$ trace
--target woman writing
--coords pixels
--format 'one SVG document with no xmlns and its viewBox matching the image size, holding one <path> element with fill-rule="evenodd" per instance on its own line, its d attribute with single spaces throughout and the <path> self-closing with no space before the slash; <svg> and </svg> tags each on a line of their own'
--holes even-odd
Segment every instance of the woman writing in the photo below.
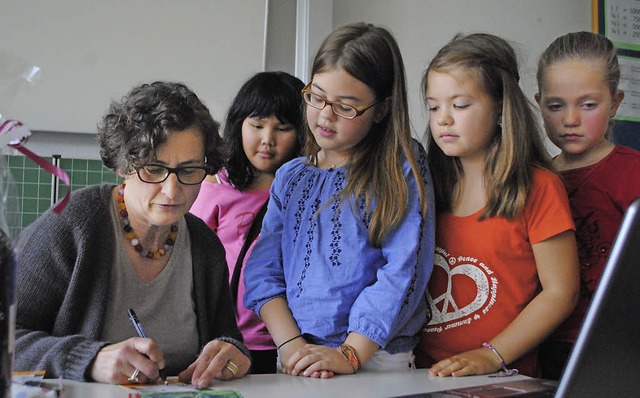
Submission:
<svg viewBox="0 0 640 398">
<path fill-rule="evenodd" d="M 15 370 L 44 369 L 50 377 L 111 383 L 148 382 L 158 378 L 160 369 L 198 387 L 208 386 L 213 378 L 226 379 L 243 376 L 251 365 L 236 324 L 230 299 L 224 250 L 219 240 L 202 221 L 187 213 L 198 194 L 204 176 L 221 168 L 223 157 L 218 125 L 198 97 L 182 84 L 157 82 L 136 87 L 120 102 L 114 102 L 100 124 L 98 135 L 103 163 L 125 180 L 120 186 L 104 184 L 76 191 L 65 209 L 59 216 L 49 210 L 22 233 L 17 248 L 19 264 L 16 285 L 17 318 Z M 137 337 L 127 314 L 129 308 L 135 309 L 139 320 L 151 338 Z"/>
</svg>

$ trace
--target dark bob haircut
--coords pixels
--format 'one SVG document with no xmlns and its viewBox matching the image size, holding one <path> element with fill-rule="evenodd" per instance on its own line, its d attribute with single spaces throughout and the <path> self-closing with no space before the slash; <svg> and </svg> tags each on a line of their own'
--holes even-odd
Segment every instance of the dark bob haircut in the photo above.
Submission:
<svg viewBox="0 0 640 398">
<path fill-rule="evenodd" d="M 192 128 L 199 129 L 204 138 L 206 165 L 212 172 L 217 172 L 222 166 L 227 153 L 219 132 L 219 123 L 213 119 L 208 109 L 192 91 L 181 83 L 157 81 L 149 84 L 143 84 L 135 87 L 118 102 L 114 100 L 98 125 L 98 136 L 101 157 L 105 166 L 122 176 L 132 173 L 135 169 L 155 160 L 157 148 L 166 142 L 169 134 Z"/>
<path fill-rule="evenodd" d="M 256 174 L 256 170 L 245 154 L 242 141 L 242 124 L 246 118 L 263 118 L 274 116 L 282 123 L 292 124 L 296 131 L 296 145 L 293 152 L 295 156 L 299 155 L 304 142 L 305 132 L 305 121 L 303 115 L 304 104 L 301 93 L 305 85 L 299 79 L 285 72 L 262 72 L 256 74 L 243 84 L 234 99 L 230 107 L 225 120 L 224 137 L 229 148 L 229 156 L 226 167 L 231 183 L 237 188 L 241 190 L 247 187 L 253 180 Z"/>
</svg>

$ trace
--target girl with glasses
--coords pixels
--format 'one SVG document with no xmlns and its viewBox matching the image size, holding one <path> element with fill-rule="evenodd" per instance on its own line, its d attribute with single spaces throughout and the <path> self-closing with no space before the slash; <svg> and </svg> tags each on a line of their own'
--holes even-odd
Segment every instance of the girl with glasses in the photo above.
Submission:
<svg viewBox="0 0 640 398">
<path fill-rule="evenodd" d="M 325 378 L 335 375 L 355 373 L 361 367 L 373 369 L 410 369 L 413 365 L 412 351 L 426 311 L 424 292 L 432 266 L 434 231 L 434 217 L 431 179 L 423 148 L 411 138 L 407 104 L 403 61 L 395 39 L 385 28 L 359 22 L 339 28 L 326 38 L 313 61 L 311 81 L 301 93 L 306 103 L 307 133 L 304 156 L 287 163 L 277 171 L 261 234 L 245 267 L 245 306 L 261 315 L 277 346 L 282 371 L 289 374 Z"/>
<path fill-rule="evenodd" d="M 226 118 L 224 136 L 230 152 L 224 168 L 217 173 L 206 178 L 202 185 L 200 192 L 190 211 L 205 221 L 216 233 L 225 247 L 232 296 L 235 300 L 237 322 L 252 356 L 251 373 L 276 373 L 276 347 L 264 324 L 255 313 L 246 309 L 243 302 L 245 286 L 242 280 L 244 263 L 250 252 L 250 247 L 261 227 L 261 209 L 268 204 L 269 190 L 277 169 L 287 161 L 300 154 L 304 137 L 303 103 L 300 92 L 304 85 L 300 80 L 285 72 L 261 72 L 250 78 L 239 90 L 231 105 Z"/>
<path fill-rule="evenodd" d="M 99 126 L 98 135 L 103 163 L 125 180 L 121 185 L 105 184 L 88 187 L 74 193 L 63 212 L 57 215 L 50 210 L 23 231 L 18 242 L 17 304 L 15 370 L 44 369 L 48 377 L 121 384 L 150 382 L 158 378 L 161 369 L 169 376 L 178 375 L 181 380 L 199 387 L 209 386 L 213 378 L 226 379 L 243 376 L 250 368 L 249 355 L 236 324 L 229 292 L 223 246 L 206 224 L 188 212 L 197 195 L 207 170 L 219 171 L 224 158 L 222 139 L 208 109 L 191 90 L 179 83 L 156 82 L 135 87 L 119 102 L 112 103 Z M 137 337 L 128 315 L 133 309 L 150 338 Z"/>
</svg>

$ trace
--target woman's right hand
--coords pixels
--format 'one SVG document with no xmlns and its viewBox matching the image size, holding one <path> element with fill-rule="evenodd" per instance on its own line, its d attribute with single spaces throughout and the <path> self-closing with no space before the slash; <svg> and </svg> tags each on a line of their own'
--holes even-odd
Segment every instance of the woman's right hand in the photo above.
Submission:
<svg viewBox="0 0 640 398">
<path fill-rule="evenodd" d="M 164 368 L 165 364 L 163 353 L 154 340 L 147 338 L 134 337 L 119 343 L 105 346 L 97 354 L 91 368 L 91 376 L 94 381 L 99 382 L 113 384 L 131 384 L 132 382 L 129 378 L 133 375 L 137 368 L 140 371 L 138 377 L 139 383 L 146 383 L 155 380 L 159 377 L 159 369 Z"/>
</svg>

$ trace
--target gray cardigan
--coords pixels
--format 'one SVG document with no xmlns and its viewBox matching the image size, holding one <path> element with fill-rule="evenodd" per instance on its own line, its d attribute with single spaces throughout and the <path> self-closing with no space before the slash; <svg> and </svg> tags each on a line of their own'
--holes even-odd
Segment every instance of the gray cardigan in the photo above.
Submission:
<svg viewBox="0 0 640 398">
<path fill-rule="evenodd" d="M 46 370 L 46 378 L 60 378 L 79 380 L 90 380 L 90 367 L 99 350 L 110 342 L 98 341 L 102 329 L 113 261 L 115 236 L 109 208 L 114 185 L 104 184 L 85 188 L 73 193 L 67 207 L 58 215 L 49 210 L 23 231 L 18 238 L 16 249 L 18 264 L 15 295 L 17 308 L 14 370 Z M 204 222 L 189 213 L 185 217 L 190 236 L 193 265 L 193 291 L 200 347 L 218 337 L 237 346 L 248 356 L 248 352 L 242 343 L 242 337 L 237 327 L 228 285 L 228 270 L 223 246 L 217 237 Z"/>
</svg>

